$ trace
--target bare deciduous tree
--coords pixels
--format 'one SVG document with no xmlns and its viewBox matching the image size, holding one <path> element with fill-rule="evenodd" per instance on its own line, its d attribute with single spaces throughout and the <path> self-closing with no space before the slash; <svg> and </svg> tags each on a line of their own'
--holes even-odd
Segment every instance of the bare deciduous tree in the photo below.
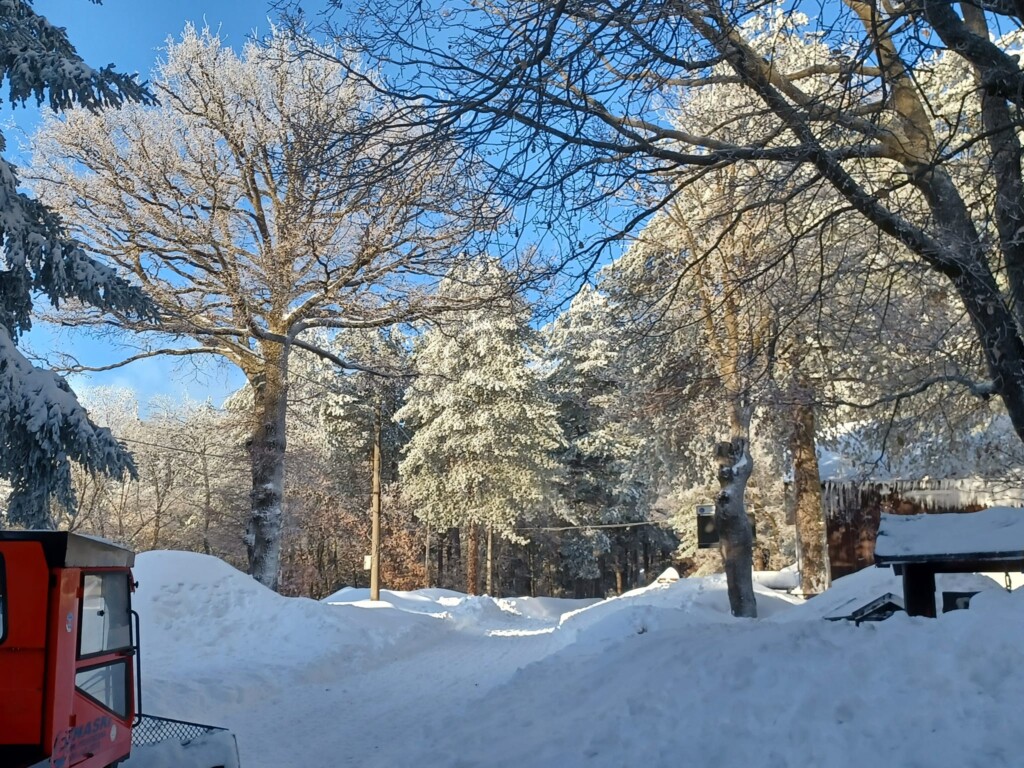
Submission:
<svg viewBox="0 0 1024 768">
<path fill-rule="evenodd" d="M 642 220 L 708 168 L 754 161 L 806 166 L 869 225 L 895 239 L 948 280 L 971 320 L 991 378 L 972 387 L 976 393 L 1001 397 L 1019 435 L 1024 436 L 1024 240 L 1018 233 L 1024 216 L 1018 110 L 1024 71 L 1011 52 L 1016 36 L 994 37 L 992 21 L 1022 22 L 1016 7 L 1004 4 L 979 6 L 924 2 L 888 5 L 848 0 L 826 22 L 815 9 L 812 24 L 795 9 L 777 13 L 790 19 L 780 25 L 763 3 L 706 1 L 652 6 L 644 2 L 575 4 L 563 2 L 447 4 L 444 15 L 411 0 L 361 6 L 354 31 L 372 60 L 388 61 L 391 77 L 377 87 L 433 111 L 432 130 L 484 147 L 506 146 L 498 178 L 508 194 L 553 196 L 560 203 L 572 198 L 571 214 L 627 190 L 646 189 L 656 202 L 625 225 Z M 663 106 L 665 94 L 677 88 L 693 93 L 724 83 L 736 85 L 753 96 L 753 107 L 724 116 L 722 125 L 708 131 L 675 124 Z M 804 40 L 810 56 L 797 62 L 775 56 L 780 35 Z M 445 25 L 444 47 L 428 44 L 438 24 Z"/>
<path fill-rule="evenodd" d="M 971 322 L 989 378 L 977 382 L 960 370 L 927 379 L 966 382 L 974 394 L 1001 398 L 1020 438 L 1024 436 L 1024 208 L 1019 129 L 1024 71 L 1011 52 L 1013 41 L 991 35 L 994 20 L 1023 21 L 1014 5 L 937 3 L 882 4 L 849 0 L 813 23 L 790 7 L 783 11 L 757 3 L 704 0 L 653 5 L 643 2 L 445 3 L 444 14 L 413 0 L 361 4 L 350 33 L 361 40 L 369 60 L 387 61 L 389 77 L 374 86 L 420 110 L 427 104 L 434 119 L 424 129 L 495 153 L 495 184 L 515 199 L 530 199 L 572 223 L 583 211 L 639 194 L 643 210 L 629 213 L 619 227 L 626 231 L 661 208 L 708 170 L 743 163 L 774 163 L 781 169 L 801 167 L 836 194 L 836 213 L 851 211 L 945 277 Z M 665 104 L 669 93 L 693 94 L 723 84 L 735 85 L 751 96 L 748 106 L 723 115 L 720 124 L 704 128 L 675 122 Z M 804 43 L 809 56 L 800 59 L 779 55 L 784 36 Z M 419 110 L 409 123 L 424 125 Z"/>
<path fill-rule="evenodd" d="M 253 392 L 251 435 L 252 499 L 247 536 L 250 572 L 268 587 L 277 584 L 280 552 L 289 360 L 293 349 L 311 350 L 341 366 L 350 364 L 307 340 L 310 330 L 385 326 L 422 317 L 437 308 L 430 291 L 435 280 L 468 252 L 467 239 L 488 212 L 486 205 L 466 198 L 464 183 L 473 172 L 451 146 L 427 145 L 388 184 L 365 184 L 367 173 L 387 168 L 388 132 L 384 102 L 336 62 L 344 54 L 325 50 L 322 57 L 299 57 L 294 39 L 279 33 L 262 46 L 250 43 L 237 55 L 211 33 L 187 28 L 178 42 L 171 43 L 153 81 L 161 106 L 49 120 L 36 136 L 31 181 L 43 199 L 57 208 L 86 247 L 131 272 L 160 309 L 160 324 L 142 322 L 115 311 L 81 311 L 76 323 L 152 334 L 152 346 L 126 361 L 159 354 L 221 356 L 242 369 Z M 192 345 L 174 344 L 175 339 L 192 339 Z"/>
</svg>

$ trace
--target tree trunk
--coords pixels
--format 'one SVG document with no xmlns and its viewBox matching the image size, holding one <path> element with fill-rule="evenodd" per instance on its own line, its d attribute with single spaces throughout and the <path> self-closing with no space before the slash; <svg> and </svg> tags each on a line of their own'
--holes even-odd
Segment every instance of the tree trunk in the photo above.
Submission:
<svg viewBox="0 0 1024 768">
<path fill-rule="evenodd" d="M 494 596 L 493 585 L 493 529 L 489 526 L 487 530 L 486 551 L 485 595 Z"/>
<path fill-rule="evenodd" d="M 527 564 L 529 584 L 529 593 L 531 597 L 536 597 L 536 580 L 534 576 L 534 570 L 535 558 L 532 548 L 529 548 L 527 552 L 528 561 Z"/>
<path fill-rule="evenodd" d="M 375 412 L 372 458 L 371 497 L 371 555 L 370 600 L 380 601 L 380 563 L 381 541 L 381 433 L 382 429 L 380 408 Z"/>
<path fill-rule="evenodd" d="M 453 589 L 457 589 L 460 581 L 464 575 L 463 568 L 464 548 L 461 531 L 458 527 L 453 527 L 449 532 L 446 567 L 447 577 L 447 584 L 443 585 Z"/>
<path fill-rule="evenodd" d="M 447 532 L 438 535 L 436 555 L 436 583 L 439 588 L 445 585 L 445 552 L 450 546 L 450 540 L 449 533 Z"/>
<path fill-rule="evenodd" d="M 201 465 L 203 485 L 203 525 L 202 540 L 203 552 L 208 555 L 212 554 L 209 533 L 213 511 L 211 481 L 209 467 L 209 460 L 204 451 L 201 456 Z"/>
<path fill-rule="evenodd" d="M 752 576 L 753 534 L 745 508 L 745 491 L 753 466 L 749 448 L 749 429 L 752 408 L 738 394 L 732 398 L 731 441 L 719 443 L 716 448 L 720 491 L 716 499 L 715 517 L 720 539 L 720 549 L 724 562 L 731 613 L 738 617 L 756 617 L 756 603 Z"/>
<path fill-rule="evenodd" d="M 254 391 L 254 425 L 249 447 L 252 469 L 251 512 L 246 534 L 246 541 L 250 574 L 268 588 L 276 590 L 279 576 L 283 522 L 283 496 L 287 391 L 287 350 L 280 345 L 267 343 L 264 352 L 265 364 L 263 374 L 250 381 Z"/>
<path fill-rule="evenodd" d="M 428 520 L 426 524 L 424 554 L 424 588 L 429 589 L 431 585 L 430 576 L 430 524 Z"/>
<path fill-rule="evenodd" d="M 827 540 L 827 529 L 823 511 L 819 470 L 815 449 L 815 415 L 809 387 L 798 373 L 793 408 L 793 427 L 790 444 L 794 466 L 793 488 L 798 557 L 800 573 L 800 591 L 805 597 L 820 594 L 829 588 L 831 582 Z"/>
<path fill-rule="evenodd" d="M 464 555 L 466 563 L 466 592 L 470 595 L 476 595 L 479 591 L 479 587 L 478 528 L 475 523 L 469 523 L 466 528 L 466 545 Z"/>
</svg>

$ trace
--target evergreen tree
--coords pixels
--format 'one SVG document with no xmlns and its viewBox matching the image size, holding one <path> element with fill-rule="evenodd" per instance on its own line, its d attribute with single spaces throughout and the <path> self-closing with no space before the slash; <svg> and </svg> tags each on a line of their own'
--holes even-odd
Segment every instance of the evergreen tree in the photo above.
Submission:
<svg viewBox="0 0 1024 768">
<path fill-rule="evenodd" d="M 87 256 L 65 233 L 59 218 L 37 201 L 18 191 L 19 181 L 14 165 L 0 156 L 0 238 L 4 244 L 0 260 L 0 476 L 13 486 L 5 515 L 8 522 L 32 527 L 53 527 L 49 511 L 51 498 L 71 510 L 76 505 L 71 483 L 71 460 L 91 471 L 114 475 L 135 471 L 130 456 L 108 431 L 93 424 L 65 380 L 54 372 L 37 368 L 18 349 L 19 339 L 30 329 L 33 294 L 42 294 L 55 308 L 68 301 L 96 306 L 117 314 L 151 316 L 150 306 L 140 292 L 106 266 Z M 0 0 L 0 82 L 7 81 L 10 104 L 23 106 L 31 97 L 58 112 L 77 106 L 92 110 L 118 107 L 126 101 L 152 101 L 150 94 L 133 77 L 114 72 L 110 66 L 97 70 L 85 65 L 63 31 L 35 13 L 28 0 Z M 0 134 L 0 153 L 7 144 Z"/>
<path fill-rule="evenodd" d="M 436 529 L 460 527 L 467 575 L 467 592 L 477 592 L 477 537 L 482 527 L 505 539 L 517 540 L 516 524 L 549 501 L 557 463 L 551 458 L 562 442 L 553 406 L 542 397 L 536 369 L 530 365 L 529 348 L 532 337 L 527 310 L 519 296 L 511 298 L 507 307 L 495 302 L 454 314 L 423 334 L 414 357 L 418 376 L 396 418 L 412 428 L 413 433 L 400 466 L 403 493 L 413 505 L 419 517 Z M 486 261 L 446 278 L 441 293 L 461 298 L 507 279 L 497 263 Z"/>
<path fill-rule="evenodd" d="M 550 367 L 545 383 L 556 406 L 567 447 L 561 456 L 564 470 L 559 487 L 564 516 L 580 526 L 644 522 L 649 510 L 646 495 L 624 473 L 632 464 L 640 443 L 623 418 L 621 395 L 628 376 L 623 368 L 623 349 L 627 344 L 626 331 L 604 295 L 585 285 L 566 311 L 544 330 Z M 604 530 L 584 528 L 564 534 L 559 546 L 560 561 L 569 579 L 588 580 L 602 577 L 602 563 L 615 572 L 616 589 L 621 592 L 626 553 L 666 543 L 661 531 L 645 526 Z"/>
</svg>

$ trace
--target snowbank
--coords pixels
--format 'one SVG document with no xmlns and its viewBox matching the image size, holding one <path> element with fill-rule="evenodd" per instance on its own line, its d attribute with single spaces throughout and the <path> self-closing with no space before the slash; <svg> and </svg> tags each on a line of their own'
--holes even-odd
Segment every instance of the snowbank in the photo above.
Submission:
<svg viewBox="0 0 1024 768">
<path fill-rule="evenodd" d="M 327 649 L 335 651 L 343 647 L 371 648 L 391 642 L 413 626 L 408 617 L 368 613 L 350 605 L 327 608 L 317 601 L 280 596 L 216 557 L 184 552 L 149 552 L 138 555 L 134 571 L 139 587 L 133 601 L 142 618 L 142 631 L 146 641 L 146 651 L 156 658 L 176 657 L 184 649 L 190 659 L 209 651 L 215 657 L 240 654 L 257 664 L 304 664 Z"/>
<path fill-rule="evenodd" d="M 121 764 L 121 768 L 211 768 L 215 766 L 222 768 L 239 768 L 238 755 L 235 739 L 231 734 L 222 732 L 205 735 L 185 744 L 170 741 L 133 748 L 129 759 Z"/>
<path fill-rule="evenodd" d="M 898 614 L 883 623 L 854 625 L 820 618 L 847 602 L 901 589 L 890 569 L 870 569 L 837 581 L 832 590 L 805 603 L 757 585 L 760 620 L 731 618 L 722 576 L 659 584 L 596 603 L 523 598 L 495 600 L 436 590 L 385 594 L 375 603 L 358 590 L 345 590 L 323 602 L 280 598 L 212 558 L 174 553 L 140 555 L 138 605 L 143 614 L 147 700 L 167 705 L 169 714 L 227 726 L 237 734 L 243 768 L 424 765 L 434 768 L 648 766 L 860 768 L 869 765 L 927 768 L 1016 768 L 1024 751 L 1024 733 L 1013 719 L 1024 685 L 1024 593 L 990 589 L 974 597 L 970 608 L 931 620 Z M 983 576 L 961 576 L 939 588 L 999 586 Z"/>
<path fill-rule="evenodd" d="M 282 597 L 217 558 L 196 553 L 157 551 L 138 554 L 134 573 L 139 585 L 132 603 L 141 616 L 142 662 L 145 710 L 149 714 L 220 724 L 217 714 L 227 702 L 238 707 L 253 706 L 265 698 L 262 688 L 273 688 L 279 679 L 316 680 L 355 658 L 378 653 L 410 632 L 423 631 L 433 620 L 428 616 L 395 611 L 369 611 L 350 605 L 326 606 L 315 600 Z"/>
<path fill-rule="evenodd" d="M 828 591 L 810 599 L 789 612 L 771 617 L 773 622 L 805 622 L 854 610 L 874 598 L 890 593 L 902 597 L 902 578 L 894 574 L 891 568 L 870 567 L 836 580 Z M 936 574 L 936 596 L 937 612 L 941 612 L 942 591 L 978 591 L 998 589 L 1002 586 L 989 576 L 978 574 Z"/>
</svg>

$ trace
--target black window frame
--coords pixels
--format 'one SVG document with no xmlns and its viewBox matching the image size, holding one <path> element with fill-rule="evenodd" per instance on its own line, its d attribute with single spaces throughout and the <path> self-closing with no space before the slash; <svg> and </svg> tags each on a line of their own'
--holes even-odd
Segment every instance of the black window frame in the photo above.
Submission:
<svg viewBox="0 0 1024 768">
<path fill-rule="evenodd" d="M 92 702 L 124 723 L 128 723 L 130 719 L 129 714 L 132 708 L 133 700 L 132 679 L 129 674 L 128 661 L 125 657 L 113 660 L 108 660 L 101 663 L 75 668 L 76 679 L 74 689 L 76 694 L 80 695 Z M 118 665 L 122 666 L 124 670 L 124 680 L 125 684 L 124 699 L 126 712 L 122 714 L 117 712 L 104 702 L 91 695 L 77 685 L 77 676 L 81 673 Z"/>
<path fill-rule="evenodd" d="M 76 658 L 79 662 L 114 654 L 124 654 L 131 651 L 134 647 L 131 640 L 131 622 L 132 606 L 131 601 L 132 595 L 130 571 L 123 571 L 83 570 L 81 576 L 79 584 L 83 596 L 79 599 L 78 612 L 78 621 L 76 645 Z M 127 583 L 126 592 L 129 635 L 128 644 L 117 648 L 104 649 L 87 654 L 82 654 L 82 636 L 85 623 L 84 619 L 85 605 L 84 591 L 85 579 L 89 576 L 103 576 L 112 574 L 123 575 Z"/>
<path fill-rule="evenodd" d="M 9 597 L 7 590 L 6 567 L 4 556 L 0 552 L 0 646 L 7 640 L 9 623 L 8 619 L 9 613 L 8 609 Z"/>
</svg>

